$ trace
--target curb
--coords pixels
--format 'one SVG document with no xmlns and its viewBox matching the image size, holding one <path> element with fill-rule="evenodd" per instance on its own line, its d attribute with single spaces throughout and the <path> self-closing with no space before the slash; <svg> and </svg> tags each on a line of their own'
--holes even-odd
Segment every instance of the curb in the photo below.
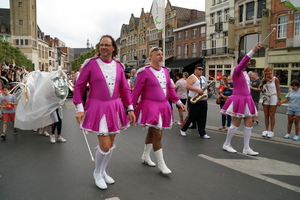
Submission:
<svg viewBox="0 0 300 200">
<path fill-rule="evenodd" d="M 262 137 L 261 134 L 257 133 L 252 133 L 251 138 L 252 139 L 258 140 L 261 141 L 267 141 L 273 143 L 284 145 L 291 146 L 295 147 L 300 148 L 300 142 L 298 141 L 294 141 L 291 139 L 287 139 L 279 137 L 275 137 L 268 139 Z M 218 130 L 218 127 L 206 125 L 206 129 L 212 131 L 224 134 L 225 136 L 227 133 L 226 131 L 222 131 Z M 238 130 L 237 130 L 235 135 L 241 137 L 243 137 L 243 132 Z"/>
</svg>

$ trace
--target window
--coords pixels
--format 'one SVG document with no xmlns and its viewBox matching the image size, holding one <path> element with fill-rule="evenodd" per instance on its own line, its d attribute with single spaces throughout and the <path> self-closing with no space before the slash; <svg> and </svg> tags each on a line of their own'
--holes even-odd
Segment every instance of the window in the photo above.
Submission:
<svg viewBox="0 0 300 200">
<path fill-rule="evenodd" d="M 192 35 L 192 39 L 196 39 L 197 37 L 197 29 L 193 29 L 192 32 L 193 30 Z"/>
<path fill-rule="evenodd" d="M 213 14 L 215 13 L 211 14 L 211 25 L 214 25 L 215 23 L 215 14 Z"/>
<path fill-rule="evenodd" d="M 274 70 L 274 76 L 275 74 L 278 79 L 279 79 L 280 85 L 287 85 L 288 77 L 288 70 Z M 278 66 L 275 64 L 274 63 L 274 68 L 276 67 L 280 67 Z"/>
<path fill-rule="evenodd" d="M 6 33 L 6 28 L 3 24 L 1 27 L 0 33 Z"/>
<path fill-rule="evenodd" d="M 16 45 L 19 45 L 19 39 L 16 39 L 15 42 Z"/>
<path fill-rule="evenodd" d="M 294 36 L 296 37 L 300 37 L 300 13 L 296 13 L 298 14 L 295 14 L 295 27 Z"/>
<path fill-rule="evenodd" d="M 192 43 L 192 57 L 196 57 L 197 48 L 196 47 L 196 43 Z"/>
<path fill-rule="evenodd" d="M 188 58 L 188 50 L 189 46 L 190 45 L 186 44 L 184 46 L 184 58 Z"/>
<path fill-rule="evenodd" d="M 262 13 L 263 9 L 266 9 L 266 0 L 258 0 L 258 5 L 257 18 L 262 18 Z"/>
<path fill-rule="evenodd" d="M 23 40 L 24 39 L 20 39 L 20 45 L 24 45 Z"/>
<path fill-rule="evenodd" d="M 28 39 L 25 39 L 25 45 L 28 45 Z"/>
<path fill-rule="evenodd" d="M 211 43 L 212 55 L 215 55 L 216 53 L 216 34 L 211 34 L 211 39 L 212 37 Z"/>
<path fill-rule="evenodd" d="M 205 41 L 201 41 L 200 44 L 200 56 L 203 56 L 203 51 L 206 47 L 206 45 Z"/>
<path fill-rule="evenodd" d="M 244 6 L 242 5 L 240 6 L 239 7 L 239 22 L 242 22 L 243 20 Z"/>
<path fill-rule="evenodd" d="M 22 2 L 18 2 L 19 7 L 22 7 Z"/>
<path fill-rule="evenodd" d="M 181 45 L 178 45 L 177 48 L 177 58 L 181 58 Z"/>
<path fill-rule="evenodd" d="M 178 32 L 177 35 L 177 42 L 181 42 L 181 32 Z"/>
<path fill-rule="evenodd" d="M 253 20 L 254 16 L 254 2 L 250 2 L 252 3 L 247 3 L 246 6 L 246 20 Z"/>
<path fill-rule="evenodd" d="M 185 32 L 184 40 L 188 40 L 189 38 L 189 31 L 188 30 L 186 31 Z"/>
<path fill-rule="evenodd" d="M 222 11 L 218 11 L 220 12 L 217 12 L 218 22 L 222 22 Z"/>
<path fill-rule="evenodd" d="M 223 33 L 224 37 L 223 44 L 224 47 L 227 47 L 228 43 L 228 32 L 227 31 Z"/>
<path fill-rule="evenodd" d="M 212 0 L 212 5 L 215 5 L 216 4 L 216 0 Z"/>
<path fill-rule="evenodd" d="M 23 25 L 23 20 L 19 20 L 19 25 Z"/>
<path fill-rule="evenodd" d="M 173 28 L 172 27 L 168 27 L 167 30 L 167 37 L 169 37 L 173 36 Z"/>
<path fill-rule="evenodd" d="M 282 16 L 284 17 L 279 17 L 278 20 L 278 27 L 277 31 L 278 29 L 277 37 L 278 39 L 282 38 L 286 38 L 287 24 L 288 20 L 288 16 Z"/>
<path fill-rule="evenodd" d="M 225 14 L 225 21 L 227 22 L 229 20 L 230 16 L 230 9 L 226 9 L 224 10 Z"/>
<path fill-rule="evenodd" d="M 201 38 L 205 37 L 205 31 L 206 33 L 205 26 L 202 26 L 200 29 L 200 36 Z"/>
<path fill-rule="evenodd" d="M 240 38 L 239 51 L 239 57 L 240 55 L 244 55 L 246 54 L 253 48 L 253 44 L 255 44 L 261 41 L 261 34 L 254 33 L 256 34 L 249 34 L 244 36 Z M 266 48 L 262 47 L 256 52 L 255 53 L 253 57 L 264 57 L 265 55 L 265 49 Z"/>
</svg>

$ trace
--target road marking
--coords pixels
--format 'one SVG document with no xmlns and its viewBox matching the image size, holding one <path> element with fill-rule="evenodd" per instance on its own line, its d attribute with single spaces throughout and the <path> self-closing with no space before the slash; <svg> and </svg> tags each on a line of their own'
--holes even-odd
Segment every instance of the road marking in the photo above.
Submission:
<svg viewBox="0 0 300 200">
<path fill-rule="evenodd" d="M 106 199 L 104 200 L 121 200 L 117 197 L 115 197 Z"/>
<path fill-rule="evenodd" d="M 224 166 L 235 170 L 243 173 L 269 182 L 277 185 L 294 191 L 300 193 L 300 188 L 296 186 L 265 176 L 266 175 L 277 175 L 296 176 L 300 176 L 300 166 L 295 164 L 285 162 L 266 158 L 262 157 L 252 157 L 249 160 L 245 159 L 217 159 L 203 154 L 199 154 L 198 156 L 208 160 Z M 241 155 L 245 154 L 237 153 Z"/>
</svg>

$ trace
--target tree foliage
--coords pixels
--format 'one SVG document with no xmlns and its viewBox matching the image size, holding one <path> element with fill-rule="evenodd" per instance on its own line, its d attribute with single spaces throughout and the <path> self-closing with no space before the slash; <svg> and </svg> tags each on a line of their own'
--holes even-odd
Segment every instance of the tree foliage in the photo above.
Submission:
<svg viewBox="0 0 300 200">
<path fill-rule="evenodd" d="M 12 46 L 9 42 L 4 41 L 0 40 L 0 63 L 7 62 L 11 59 L 15 60 L 16 67 L 17 66 L 23 66 L 27 69 L 32 69 L 32 61 L 28 59 L 27 58 L 21 50 L 17 47 Z"/>
<path fill-rule="evenodd" d="M 97 51 L 93 48 L 92 48 L 88 51 L 83 53 L 77 58 L 71 62 L 72 64 L 72 70 L 75 71 L 73 70 L 77 70 L 79 69 L 81 64 L 83 64 L 83 62 L 87 59 L 95 56 L 96 52 Z"/>
</svg>

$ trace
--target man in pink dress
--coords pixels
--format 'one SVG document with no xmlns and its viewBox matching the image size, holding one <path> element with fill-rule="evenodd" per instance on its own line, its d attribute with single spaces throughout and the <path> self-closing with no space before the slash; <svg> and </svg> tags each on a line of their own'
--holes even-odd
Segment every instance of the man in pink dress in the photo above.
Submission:
<svg viewBox="0 0 300 200">
<path fill-rule="evenodd" d="M 161 141 L 162 135 L 162 129 L 170 129 L 174 121 L 172 111 L 168 101 L 168 99 L 177 104 L 181 109 L 185 110 L 185 107 L 177 96 L 169 75 L 169 72 L 167 68 L 162 66 L 163 58 L 162 48 L 154 47 L 150 49 L 150 57 L 151 61 L 150 65 L 144 67 L 138 70 L 137 75 L 136 84 L 132 94 L 133 98 L 133 105 L 136 107 L 137 125 L 141 126 L 149 130 L 146 137 L 144 150 L 142 158 L 142 162 L 150 166 L 157 166 L 150 158 L 150 153 L 153 147 L 156 158 L 158 163 L 158 167 L 163 174 L 170 174 L 171 170 L 166 165 L 164 161 Z M 137 107 L 136 106 L 140 97 L 140 101 Z"/>
<path fill-rule="evenodd" d="M 87 59 L 82 66 L 82 69 L 75 86 L 74 91 L 73 101 L 76 106 L 77 111 L 76 118 L 81 125 L 82 130 L 87 134 L 97 135 L 99 144 L 96 151 L 95 158 L 95 169 L 93 175 L 97 186 L 101 189 L 106 189 L 108 184 L 112 184 L 115 182 L 106 172 L 106 168 L 115 147 L 114 142 L 116 134 L 120 132 L 120 129 L 126 129 L 129 125 L 129 121 L 134 124 L 135 120 L 131 98 L 131 93 L 125 77 L 123 65 L 118 61 L 113 59 L 117 54 L 118 49 L 115 41 L 110 35 L 104 35 L 100 40 L 98 48 L 97 46 L 98 57 Z M 83 103 L 82 96 L 86 88 L 87 83 L 89 83 L 90 89 L 87 101 L 83 109 Z M 128 117 L 127 119 L 124 107 L 127 107 L 128 113 Z M 122 102 L 119 97 L 121 96 Z"/>
<path fill-rule="evenodd" d="M 249 53 L 243 57 L 238 59 L 238 65 L 233 69 L 232 73 L 232 77 L 234 85 L 234 89 L 232 94 L 227 100 L 220 112 L 222 114 L 227 114 L 232 116 L 232 121 L 227 133 L 227 136 L 222 148 L 226 151 L 232 153 L 238 152 L 231 146 L 231 141 L 243 118 L 244 120 L 244 130 L 243 128 L 244 141 L 243 154 L 253 155 L 254 156 L 260 153 L 253 151 L 250 147 L 250 141 L 252 129 L 252 117 L 257 116 L 257 110 L 256 108 L 250 92 L 250 79 L 245 69 L 248 65 L 252 57 L 255 53 L 261 47 L 261 43 L 257 43 Z"/>
</svg>

